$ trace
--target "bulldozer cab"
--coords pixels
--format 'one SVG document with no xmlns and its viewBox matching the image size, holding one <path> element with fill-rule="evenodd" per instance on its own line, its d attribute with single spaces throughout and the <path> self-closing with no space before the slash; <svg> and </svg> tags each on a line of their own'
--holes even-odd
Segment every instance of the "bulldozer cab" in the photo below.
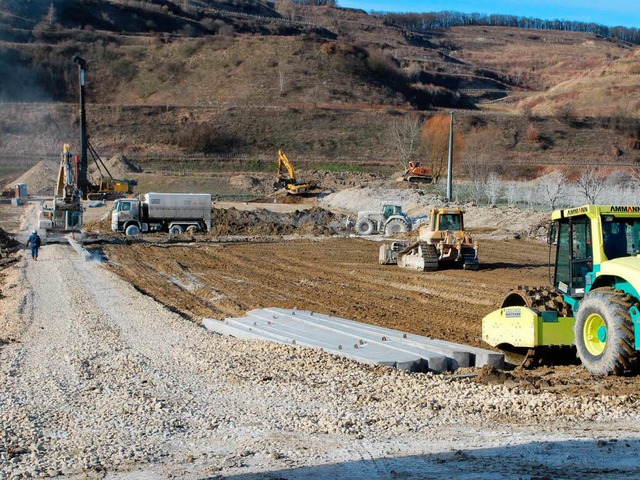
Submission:
<svg viewBox="0 0 640 480">
<path fill-rule="evenodd" d="M 451 210 L 444 211 L 434 210 L 431 215 L 430 228 L 433 232 L 446 230 L 457 231 L 462 231 L 463 229 L 462 211 L 458 210 L 451 211 Z"/>
</svg>

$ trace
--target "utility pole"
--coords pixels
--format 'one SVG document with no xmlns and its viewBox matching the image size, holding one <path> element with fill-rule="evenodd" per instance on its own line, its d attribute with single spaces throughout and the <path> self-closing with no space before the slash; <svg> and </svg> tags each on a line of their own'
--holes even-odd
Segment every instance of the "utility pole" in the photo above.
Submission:
<svg viewBox="0 0 640 480">
<path fill-rule="evenodd" d="M 79 86 L 80 108 L 80 119 L 81 153 L 80 162 L 78 168 L 77 188 L 80 190 L 81 197 L 86 199 L 88 194 L 88 159 L 87 157 L 88 145 L 86 130 L 85 88 L 85 69 L 86 61 L 76 54 L 72 60 L 78 65 L 79 73 Z"/>
<path fill-rule="evenodd" d="M 450 124 L 449 139 L 448 162 L 447 187 L 447 201 L 451 202 L 453 197 L 452 190 L 452 175 L 453 153 L 453 117 L 454 111 L 450 111 Z"/>
</svg>

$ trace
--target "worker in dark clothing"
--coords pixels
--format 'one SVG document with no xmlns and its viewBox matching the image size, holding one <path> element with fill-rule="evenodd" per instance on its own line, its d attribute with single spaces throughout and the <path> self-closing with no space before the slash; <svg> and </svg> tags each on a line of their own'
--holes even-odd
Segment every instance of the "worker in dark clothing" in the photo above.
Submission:
<svg viewBox="0 0 640 480">
<path fill-rule="evenodd" d="M 38 251 L 41 244 L 41 240 L 38 234 L 37 235 L 37 230 L 34 229 L 27 242 L 27 247 L 29 247 L 30 245 L 32 259 L 37 261 L 38 257 Z"/>
</svg>

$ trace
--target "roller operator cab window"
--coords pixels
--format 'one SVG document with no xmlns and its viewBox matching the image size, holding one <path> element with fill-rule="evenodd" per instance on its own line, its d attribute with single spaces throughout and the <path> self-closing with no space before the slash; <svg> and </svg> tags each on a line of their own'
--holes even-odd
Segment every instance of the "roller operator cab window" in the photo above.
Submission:
<svg viewBox="0 0 640 480">
<path fill-rule="evenodd" d="M 604 252 L 608 260 L 637 254 L 639 246 L 640 224 L 640 219 L 634 218 L 617 218 L 610 215 L 604 215 L 602 218 L 602 227 Z"/>
</svg>

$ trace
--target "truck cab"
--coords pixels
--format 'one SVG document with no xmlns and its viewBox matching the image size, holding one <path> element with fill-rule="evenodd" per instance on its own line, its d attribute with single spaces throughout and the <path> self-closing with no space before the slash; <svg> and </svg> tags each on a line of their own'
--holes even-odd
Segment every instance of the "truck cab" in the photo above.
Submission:
<svg viewBox="0 0 640 480">
<path fill-rule="evenodd" d="M 136 198 L 127 198 L 123 199 L 119 199 L 115 201 L 112 213 L 112 220 L 111 225 L 112 231 L 122 231 L 130 235 L 140 233 L 142 230 L 140 210 L 140 201 Z M 137 228 L 137 232 L 131 234 L 131 232 Z M 132 226 L 136 228 L 128 228 Z"/>
</svg>

